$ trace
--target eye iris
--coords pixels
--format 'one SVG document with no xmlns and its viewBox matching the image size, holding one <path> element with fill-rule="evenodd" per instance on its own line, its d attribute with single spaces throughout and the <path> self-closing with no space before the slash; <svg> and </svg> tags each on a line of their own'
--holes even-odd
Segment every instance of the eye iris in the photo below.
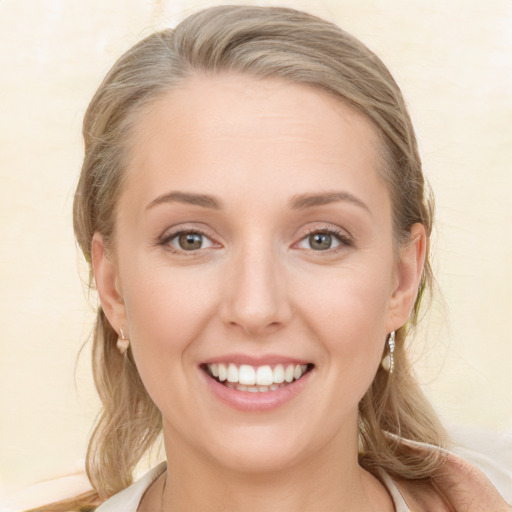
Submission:
<svg viewBox="0 0 512 512">
<path fill-rule="evenodd" d="M 197 233 L 184 233 L 179 236 L 179 244 L 182 249 L 187 250 L 191 250 L 200 249 L 202 245 L 202 235 Z"/>
<path fill-rule="evenodd" d="M 331 247 L 332 239 L 331 235 L 324 233 L 317 233 L 310 235 L 309 239 L 310 247 L 316 250 L 326 250 Z"/>
</svg>

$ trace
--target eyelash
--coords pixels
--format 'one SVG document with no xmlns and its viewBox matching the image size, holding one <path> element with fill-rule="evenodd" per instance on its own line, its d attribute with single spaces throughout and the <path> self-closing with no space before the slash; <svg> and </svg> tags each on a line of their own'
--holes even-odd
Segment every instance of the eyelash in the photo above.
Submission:
<svg viewBox="0 0 512 512">
<path fill-rule="evenodd" d="M 306 233 L 295 245 L 302 242 L 312 235 L 319 234 L 324 234 L 335 237 L 340 243 L 337 247 L 324 250 L 318 250 L 308 249 L 315 253 L 334 254 L 345 248 L 354 246 L 353 240 L 344 232 L 338 229 L 332 228 L 314 228 L 307 231 Z M 193 229 L 181 229 L 164 235 L 158 239 L 158 245 L 165 247 L 165 249 L 177 254 L 189 256 L 193 256 L 201 249 L 187 251 L 183 249 L 178 249 L 169 244 L 170 242 L 175 239 L 184 234 L 196 234 L 206 238 L 211 241 L 211 237 L 207 233 L 200 229 L 195 228 Z"/>
<path fill-rule="evenodd" d="M 320 228 L 315 228 L 308 230 L 306 234 L 300 239 L 299 243 L 305 240 L 311 236 L 317 234 L 326 234 L 332 236 L 337 239 L 341 243 L 337 247 L 324 250 L 311 250 L 315 253 L 334 254 L 348 247 L 353 247 L 354 243 L 353 239 L 349 236 L 342 230 L 330 227 L 322 227 Z"/>
<path fill-rule="evenodd" d="M 183 249 L 178 249 L 172 246 L 170 242 L 184 234 L 196 234 L 201 236 L 211 241 L 211 236 L 210 236 L 202 230 L 197 228 L 189 229 L 179 229 L 179 230 L 164 234 L 158 241 L 158 245 L 162 246 L 167 250 L 176 254 L 188 256 L 192 256 L 197 254 L 198 250 L 192 250 L 188 251 Z"/>
</svg>

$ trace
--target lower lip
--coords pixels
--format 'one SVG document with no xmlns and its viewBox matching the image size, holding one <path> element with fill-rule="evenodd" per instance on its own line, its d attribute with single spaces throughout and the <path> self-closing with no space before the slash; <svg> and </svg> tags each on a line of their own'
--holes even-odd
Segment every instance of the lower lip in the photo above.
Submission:
<svg viewBox="0 0 512 512">
<path fill-rule="evenodd" d="M 229 388 L 210 377 L 204 370 L 199 369 L 208 387 L 219 400 L 231 407 L 238 410 L 247 412 L 254 411 L 263 411 L 277 408 L 296 397 L 304 388 L 308 382 L 314 370 L 310 370 L 299 379 L 276 390 L 270 390 L 266 392 L 247 392 Z"/>
</svg>

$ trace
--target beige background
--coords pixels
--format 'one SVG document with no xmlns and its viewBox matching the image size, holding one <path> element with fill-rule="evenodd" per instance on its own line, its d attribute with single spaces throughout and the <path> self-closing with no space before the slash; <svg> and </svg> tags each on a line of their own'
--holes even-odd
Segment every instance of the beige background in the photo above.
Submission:
<svg viewBox="0 0 512 512">
<path fill-rule="evenodd" d="M 98 83 L 121 52 L 155 28 L 175 23 L 183 15 L 214 2 L 163 0 L 0 0 L 0 471 L 0 491 L 68 471 L 84 456 L 87 437 L 98 406 L 92 387 L 87 345 L 74 373 L 76 354 L 90 331 L 92 315 L 86 288 L 80 282 L 87 276 L 74 244 L 71 226 L 71 204 L 82 153 L 80 126 L 84 110 Z M 470 428 L 512 432 L 512 171 L 512 2 L 508 0 L 327 0 L 316 2 L 274 2 L 304 8 L 327 17 L 363 40 L 384 59 L 402 87 L 416 125 L 426 172 L 437 195 L 438 217 L 435 245 L 435 262 L 442 294 L 435 302 L 423 339 L 415 347 L 421 381 L 447 424 Z"/>
</svg>

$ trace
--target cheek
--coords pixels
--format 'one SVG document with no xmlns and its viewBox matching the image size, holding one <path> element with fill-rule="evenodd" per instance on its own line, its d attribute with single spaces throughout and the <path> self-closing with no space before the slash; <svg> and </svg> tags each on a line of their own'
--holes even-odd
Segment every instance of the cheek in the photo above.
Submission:
<svg viewBox="0 0 512 512">
<path fill-rule="evenodd" d="M 370 384 L 381 358 L 387 332 L 386 327 L 389 309 L 392 281 L 388 264 L 356 265 L 337 270 L 329 276 L 310 276 L 310 282 L 305 284 L 301 294 L 304 299 L 301 309 L 311 331 L 315 333 L 317 338 L 323 346 L 325 355 L 333 373 L 348 383 L 361 381 L 363 387 Z"/>
<path fill-rule="evenodd" d="M 176 377 L 181 377 L 182 362 L 191 362 L 193 357 L 192 342 L 200 337 L 205 325 L 215 309 L 213 292 L 214 288 L 207 276 L 198 271 L 175 269 L 162 265 L 135 262 L 132 267 L 127 269 L 123 290 L 133 352 L 140 373 L 143 380 L 168 379 L 170 369 Z M 149 381 L 147 387 L 152 387 Z"/>
<path fill-rule="evenodd" d="M 304 301 L 302 309 L 312 319 L 317 318 L 324 324 L 326 329 L 330 328 L 333 333 L 341 331 L 346 333 L 346 338 L 352 338 L 359 330 L 379 326 L 389 309 L 392 285 L 392 277 L 389 269 L 392 264 L 368 264 L 358 263 L 337 268 L 329 272 L 310 272 L 301 277 L 301 282 L 296 285 L 295 295 L 303 297 Z"/>
</svg>

